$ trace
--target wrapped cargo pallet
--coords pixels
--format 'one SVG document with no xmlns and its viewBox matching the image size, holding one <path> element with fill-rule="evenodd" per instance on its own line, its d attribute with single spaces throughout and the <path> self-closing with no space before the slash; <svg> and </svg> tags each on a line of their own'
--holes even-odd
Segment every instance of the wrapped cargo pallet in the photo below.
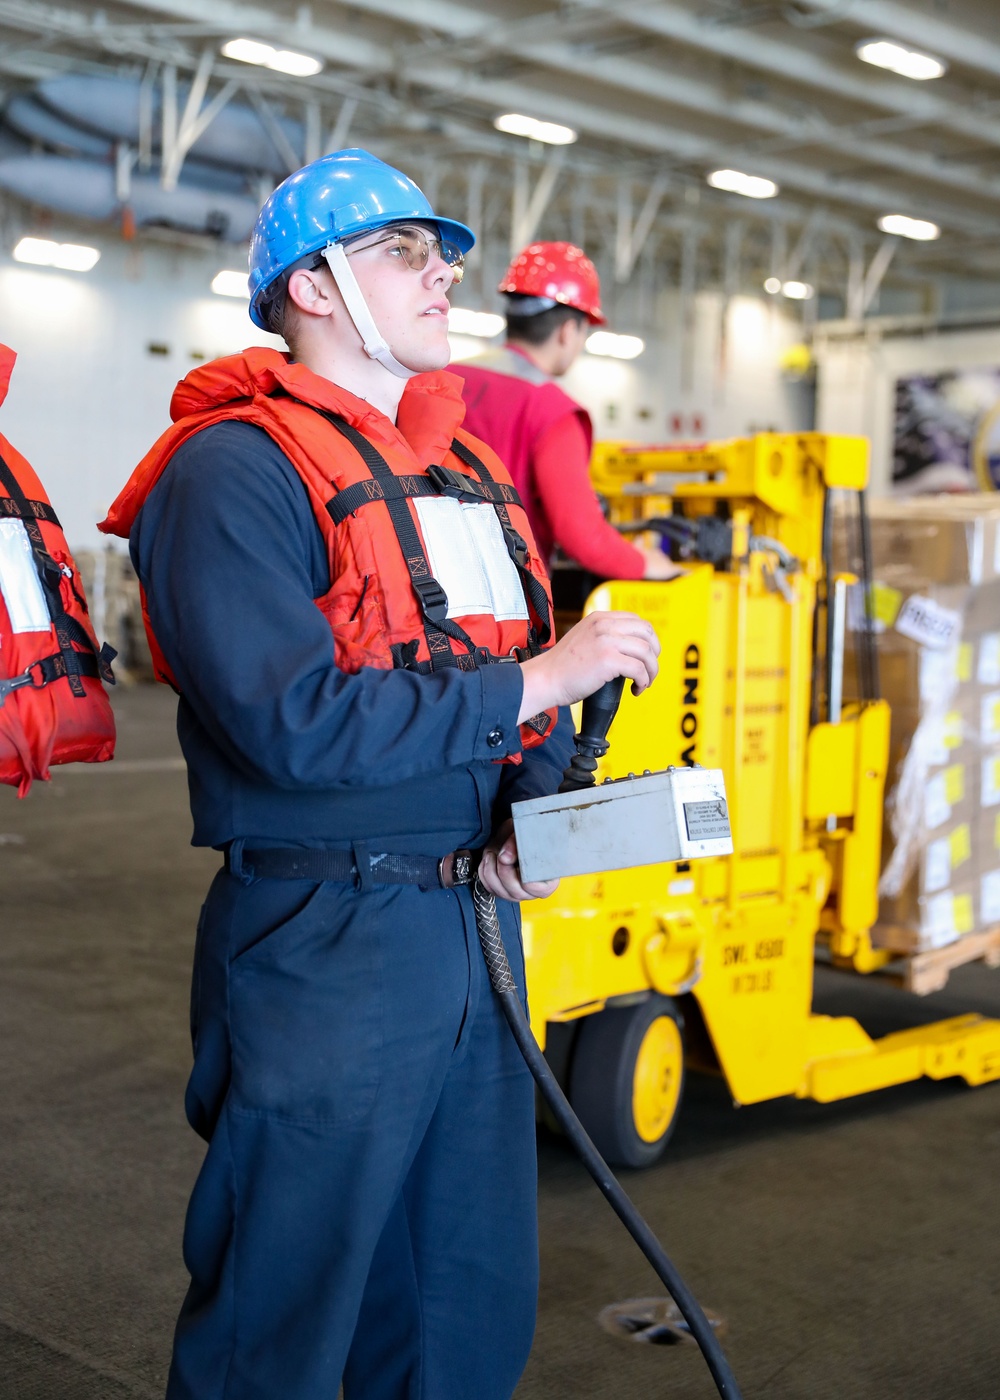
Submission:
<svg viewBox="0 0 1000 1400">
<path fill-rule="evenodd" d="M 878 924 L 872 938 L 880 946 L 911 955 L 953 944 L 971 936 L 1000 925 L 1000 497 L 989 495 L 875 500 L 870 505 L 873 574 L 870 611 L 878 639 L 882 694 L 891 706 L 892 724 Z M 856 595 L 852 611 L 855 628 L 863 626 L 864 600 Z M 837 548 L 847 549 L 844 529 Z"/>
</svg>

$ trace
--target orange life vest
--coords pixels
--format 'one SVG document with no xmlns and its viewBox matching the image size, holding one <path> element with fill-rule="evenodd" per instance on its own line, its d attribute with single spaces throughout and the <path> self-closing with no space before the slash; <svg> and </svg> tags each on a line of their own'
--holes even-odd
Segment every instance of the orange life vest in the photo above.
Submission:
<svg viewBox="0 0 1000 1400">
<path fill-rule="evenodd" d="M 109 648 L 99 648 L 90 620 L 79 575 L 56 515 L 34 471 L 21 455 L 0 435 L 0 783 L 17 786 L 20 797 L 26 796 L 34 779 L 49 779 L 51 765 L 73 762 L 100 762 L 114 757 L 115 721 L 102 682 L 114 683 L 109 664 L 115 653 Z M 0 346 L 0 403 L 5 399 L 16 356 L 7 346 Z"/>
<path fill-rule="evenodd" d="M 176 388 L 170 408 L 174 421 L 139 465 L 99 528 L 126 538 L 144 501 L 182 443 L 198 431 L 223 420 L 242 420 L 266 431 L 295 468 L 304 485 L 327 550 L 332 587 L 316 603 L 332 630 L 335 665 L 350 674 L 365 666 L 432 671 L 522 660 L 551 643 L 551 597 L 545 568 L 537 553 L 524 510 L 505 469 L 489 448 L 459 428 L 464 410 L 458 378 L 445 372 L 418 375 L 406 384 L 395 425 L 372 406 L 272 349 L 254 348 L 195 369 Z M 440 496 L 493 509 L 523 588 L 526 616 L 502 620 L 488 612 L 451 617 L 448 598 L 431 571 L 417 505 L 423 499 Z M 554 711 L 536 716 L 521 726 L 522 747 L 541 743 L 554 721 Z M 158 678 L 177 686 L 150 625 L 143 599 L 147 630 Z"/>
</svg>

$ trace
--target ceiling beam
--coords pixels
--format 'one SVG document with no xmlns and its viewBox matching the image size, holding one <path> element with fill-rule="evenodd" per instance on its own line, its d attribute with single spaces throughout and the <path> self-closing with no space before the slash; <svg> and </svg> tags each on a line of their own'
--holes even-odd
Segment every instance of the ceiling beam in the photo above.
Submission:
<svg viewBox="0 0 1000 1400">
<path fill-rule="evenodd" d="M 663 126 L 657 138 L 652 123 L 628 119 L 591 104 L 548 95 L 552 116 L 563 116 L 569 104 L 577 111 L 570 123 L 600 138 L 611 121 L 620 133 L 619 139 L 655 151 L 667 151 L 686 160 L 713 164 L 733 159 L 732 145 Z M 813 168 L 770 155 L 763 159 L 766 174 L 811 194 L 858 203 L 885 213 L 893 209 L 920 215 L 928 212 L 925 194 L 916 203 L 893 186 L 881 190 L 865 181 L 825 177 Z M 135 8 L 191 22 L 200 21 L 221 33 L 251 32 L 288 41 L 287 24 L 270 9 L 235 4 L 232 0 L 130 0 Z M 482 100 L 492 90 L 503 101 L 538 106 L 539 94 L 530 86 L 508 82 L 483 82 L 465 67 L 432 62 L 419 65 L 410 76 L 412 81 L 461 98 Z M 385 74 L 393 71 L 395 59 L 385 46 L 367 38 L 312 24 L 301 31 L 303 45 L 332 61 Z M 616 86 L 662 97 L 663 76 L 621 60 L 578 60 L 562 44 L 548 56 L 552 67 L 566 68 L 588 78 L 614 79 Z M 451 0 L 423 0 L 421 22 L 442 30 L 456 27 L 460 37 L 485 37 L 493 44 L 504 28 L 484 22 L 480 13 Z M 898 160 L 922 180 L 939 178 L 948 183 L 960 183 L 968 192 L 1000 198 L 1000 180 L 974 179 L 970 189 L 968 172 L 942 171 L 933 158 L 891 147 L 880 152 L 888 164 Z M 413 11 L 403 0 L 354 0 L 353 8 L 404 22 Z M 681 83 L 684 97 L 704 111 L 717 111 L 725 95 L 696 83 Z M 986 226 L 980 214 L 937 206 L 939 219 L 953 227 L 972 229 Z M 751 104 L 742 119 L 768 120 L 771 129 L 788 134 L 793 129 L 785 116 L 759 104 Z M 879 158 L 874 144 L 866 141 L 856 153 L 860 156 Z M 0 0 L 0 11 L 24 7 L 24 0 Z M 828 136 L 843 151 L 843 132 Z M 29 9 L 37 15 L 39 7 L 32 3 Z"/>
<path fill-rule="evenodd" d="M 637 30 L 698 49 L 804 87 L 810 87 L 865 106 L 892 112 L 920 124 L 941 126 L 979 142 L 1000 146 L 1000 122 L 992 113 L 977 111 L 974 104 L 953 102 L 926 86 L 872 69 L 851 57 L 843 66 L 800 44 L 738 27 L 712 24 L 700 7 L 693 11 L 666 0 L 631 0 L 614 4 L 607 0 L 570 0 L 576 8 L 606 15 Z M 912 30 L 917 15 L 911 7 L 896 6 Z M 857 5 L 844 12 L 844 19 L 854 19 L 860 10 Z M 843 11 L 842 0 L 835 1 Z"/>
<path fill-rule="evenodd" d="M 533 240 L 540 221 L 551 199 L 564 163 L 564 148 L 558 147 L 551 150 L 532 190 L 527 164 L 522 160 L 518 160 L 515 165 L 510 237 L 510 251 L 513 256 L 524 246 Z"/>
<path fill-rule="evenodd" d="M 542 113 L 600 141 L 616 141 L 628 148 L 654 154 L 667 161 L 691 163 L 707 170 L 726 163 L 733 150 L 718 138 L 684 130 L 661 120 L 627 114 L 619 109 L 595 104 L 588 95 L 555 97 L 549 87 Z M 997 218 L 978 210 L 958 207 L 924 193 L 917 195 L 851 175 L 839 176 L 833 172 L 771 155 L 763 171 L 783 186 L 821 198 L 882 214 L 895 211 L 926 217 L 931 214 L 948 229 L 972 232 L 997 232 Z M 487 78 L 460 68 L 427 62 L 412 77 L 413 84 L 451 93 L 456 100 L 471 100 L 503 110 L 537 110 L 540 101 L 537 89 L 520 81 Z"/>
<path fill-rule="evenodd" d="M 855 0 L 846 8 L 841 0 L 804 0 L 811 8 L 846 22 L 901 41 L 905 45 L 927 50 L 954 63 L 995 76 L 1000 76 L 1000 42 L 991 39 L 980 30 L 975 32 L 963 28 L 952 19 L 938 19 L 911 4 L 903 5 L 891 0 Z"/>
<path fill-rule="evenodd" d="M 802 140 L 872 164 L 955 188 L 973 196 L 1000 200 L 1000 178 L 940 162 L 932 155 L 866 137 L 856 137 L 827 123 L 807 123 L 770 105 L 747 99 L 732 100 L 718 87 L 686 75 L 671 73 L 668 79 L 648 65 L 608 55 L 588 56 L 574 45 L 534 39 L 525 53 L 523 39 L 503 25 L 484 24 L 480 13 L 452 0 L 421 0 L 421 20 L 438 30 L 474 40 L 489 50 L 527 58 L 532 62 L 614 89 L 695 110 L 701 114 Z M 565 121 L 569 103 L 577 110 L 570 124 L 599 138 L 611 121 L 621 127 L 625 115 L 598 101 L 592 87 L 586 104 L 554 93 L 550 86 L 540 93 L 521 84 L 503 83 L 511 99 L 539 114 Z M 497 83 L 484 83 L 465 63 L 453 67 L 439 59 L 433 44 L 424 46 L 420 58 L 410 53 L 411 80 L 420 85 L 437 74 L 436 87 L 483 99 Z M 740 158 L 741 136 L 701 138 L 664 126 L 666 148 L 689 159 L 719 164 L 736 163 Z M 757 172 L 779 178 L 793 186 L 836 198 L 836 181 L 817 191 L 814 170 L 766 153 L 753 159 Z M 886 213 L 907 204 L 906 211 L 919 216 L 927 211 L 927 194 L 902 194 L 895 184 L 859 201 Z M 353 0 L 353 9 L 403 22 L 413 12 L 408 0 Z M 980 215 L 956 210 L 944 218 L 981 222 Z"/>
<path fill-rule="evenodd" d="M 386 118 L 379 147 L 390 141 L 412 152 L 414 139 L 425 136 L 431 157 L 448 162 L 447 142 L 465 153 L 502 157 L 506 166 L 524 145 L 440 110 L 440 101 L 490 108 L 525 106 L 536 111 L 541 96 L 537 82 L 484 77 L 466 64 L 437 60 L 400 70 L 400 55 L 413 53 L 404 46 L 394 51 L 377 37 L 315 25 L 293 30 L 271 9 L 232 4 L 230 0 L 129 0 L 134 11 L 156 15 L 184 28 L 191 38 L 249 32 L 305 48 L 329 59 L 330 67 L 315 79 L 304 82 L 244 71 L 243 65 L 216 64 L 220 77 L 240 76 L 266 90 L 301 101 L 304 91 L 329 96 L 355 94 L 370 115 L 377 106 Z M 629 171 L 647 182 L 658 175 L 674 189 L 686 184 L 692 194 L 702 189 L 700 178 L 675 169 L 677 160 L 700 166 L 720 164 L 732 148 L 719 139 L 677 129 L 669 123 L 596 105 L 589 90 L 582 97 L 554 95 L 547 84 L 545 100 L 555 108 L 549 113 L 594 138 L 566 152 L 566 170 L 616 178 Z M 706 203 L 725 217 L 739 214 L 752 222 L 773 217 L 799 224 L 808 213 L 787 197 L 791 189 L 844 206 L 829 215 L 827 227 L 857 228 L 866 210 L 880 213 L 895 208 L 938 217 L 947 229 L 994 237 L 997 221 L 976 211 L 950 207 L 938 200 L 930 211 L 924 194 L 918 208 L 891 188 L 854 176 L 839 179 L 810 165 L 770 156 L 767 170 L 785 186 L 785 196 L 764 206 L 703 190 Z M 91 47 L 106 42 L 81 14 L 18 0 L 0 0 L 0 21 L 12 11 L 34 17 L 33 32 L 39 32 L 39 16 L 73 16 L 72 37 Z M 418 102 L 364 89 L 359 74 L 384 79 L 403 75 L 415 90 L 422 87 L 438 96 L 439 111 L 422 113 Z M 411 13 L 396 0 L 365 0 L 351 7 L 403 20 Z M 490 25 L 467 6 L 448 3 L 448 12 L 462 11 L 470 41 Z M 136 36 L 155 35 L 156 26 L 111 26 L 119 53 L 129 53 L 124 29 Z M 162 61 L 162 41 L 147 37 L 145 46 Z M 432 19 L 420 12 L 422 24 L 444 18 L 431 0 Z M 615 18 L 632 16 L 628 4 L 615 8 Z M 601 208 L 613 209 L 614 195 L 609 192 Z"/>
</svg>

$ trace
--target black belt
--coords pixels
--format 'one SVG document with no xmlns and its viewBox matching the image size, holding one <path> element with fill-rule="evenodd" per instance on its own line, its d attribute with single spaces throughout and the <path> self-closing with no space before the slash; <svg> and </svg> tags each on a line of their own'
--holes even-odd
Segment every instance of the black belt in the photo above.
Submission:
<svg viewBox="0 0 1000 1400">
<path fill-rule="evenodd" d="M 431 888 L 447 888 L 471 883 L 479 864 L 481 851 L 458 850 L 440 858 L 371 852 L 364 856 L 368 869 L 362 872 L 356 852 L 316 848 L 302 849 L 265 848 L 256 850 L 242 849 L 239 873 L 249 877 L 277 879 L 302 879 L 320 882 L 333 881 L 352 883 L 361 888 L 384 884 L 408 884 Z"/>
</svg>

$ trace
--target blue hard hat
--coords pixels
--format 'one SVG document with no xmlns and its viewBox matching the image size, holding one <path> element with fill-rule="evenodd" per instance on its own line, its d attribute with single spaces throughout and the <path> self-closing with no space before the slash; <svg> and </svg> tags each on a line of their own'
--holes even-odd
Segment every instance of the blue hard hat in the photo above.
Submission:
<svg viewBox="0 0 1000 1400">
<path fill-rule="evenodd" d="M 269 329 L 260 309 L 279 278 L 298 261 L 334 242 L 338 243 L 403 219 L 435 223 L 441 240 L 455 244 L 464 254 L 474 245 L 475 235 L 463 224 L 436 216 L 423 192 L 406 175 L 360 148 L 350 148 L 319 158 L 292 174 L 273 192 L 260 211 L 251 237 L 249 259 L 250 318 L 260 329 Z"/>
</svg>

